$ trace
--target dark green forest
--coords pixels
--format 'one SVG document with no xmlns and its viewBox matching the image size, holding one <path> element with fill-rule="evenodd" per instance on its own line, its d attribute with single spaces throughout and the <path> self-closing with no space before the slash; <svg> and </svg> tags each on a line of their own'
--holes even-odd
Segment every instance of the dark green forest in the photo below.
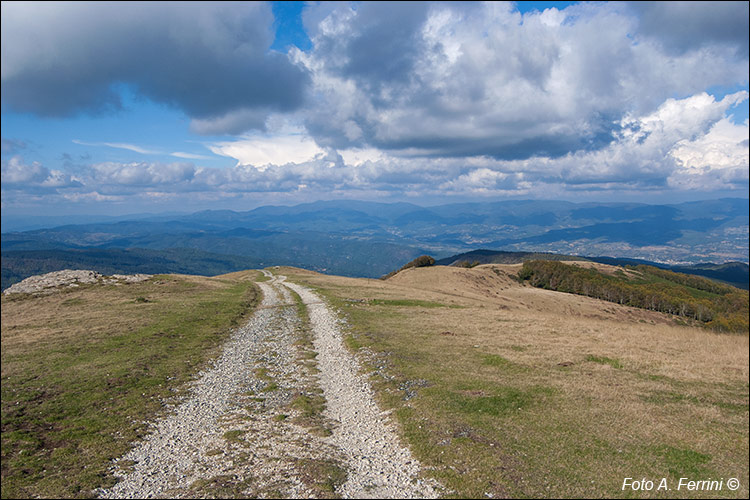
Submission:
<svg viewBox="0 0 750 500">
<path fill-rule="evenodd" d="M 596 270 L 559 262 L 537 260 L 525 262 L 518 275 L 520 279 L 536 287 L 587 296 L 621 304 L 670 314 L 698 322 L 708 328 L 722 332 L 748 332 L 748 292 L 737 288 L 700 277 L 669 271 L 646 265 L 626 266 L 609 275 Z"/>
</svg>

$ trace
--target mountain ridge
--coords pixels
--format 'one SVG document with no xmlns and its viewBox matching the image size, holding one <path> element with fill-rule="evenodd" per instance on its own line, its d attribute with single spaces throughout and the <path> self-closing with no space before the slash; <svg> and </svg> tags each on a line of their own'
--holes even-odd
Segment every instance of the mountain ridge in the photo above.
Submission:
<svg viewBox="0 0 750 500">
<path fill-rule="evenodd" d="M 607 255 L 671 265 L 689 265 L 709 262 L 748 261 L 748 203 L 743 198 L 724 199 L 668 205 L 653 205 L 634 203 L 576 203 L 565 201 L 512 200 L 494 202 L 456 203 L 423 207 L 409 203 L 386 203 L 350 200 L 321 201 L 291 206 L 265 206 L 242 212 L 227 210 L 206 210 L 189 214 L 164 214 L 129 220 L 110 220 L 2 233 L 0 242 L 3 258 L 3 287 L 20 274 L 13 263 L 33 251 L 48 251 L 47 258 L 55 259 L 54 252 L 89 251 L 121 250 L 136 252 L 182 249 L 226 256 L 225 262 L 240 258 L 249 263 L 286 264 L 349 276 L 380 277 L 421 254 L 430 254 L 439 260 L 459 253 L 484 248 L 499 251 L 578 255 Z M 228 272 L 239 269 L 227 264 L 220 271 Z M 206 272 L 194 266 L 189 271 L 200 274 Z M 200 259 L 216 260 L 215 256 L 205 255 Z M 193 262 L 197 254 L 185 257 Z M 117 263 L 113 252 L 111 265 Z M 47 264 L 38 269 L 51 270 Z"/>
</svg>

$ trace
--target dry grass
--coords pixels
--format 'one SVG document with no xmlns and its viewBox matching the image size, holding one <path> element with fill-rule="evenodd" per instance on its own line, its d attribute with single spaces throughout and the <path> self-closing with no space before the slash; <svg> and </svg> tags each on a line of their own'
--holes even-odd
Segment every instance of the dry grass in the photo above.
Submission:
<svg viewBox="0 0 750 500">
<path fill-rule="evenodd" d="M 252 281 L 259 273 L 247 272 L 227 277 L 157 276 L 145 282 L 125 285 L 90 285 L 42 296 L 2 296 L 2 498 L 37 497 L 92 497 L 96 488 L 110 485 L 115 481 L 108 471 L 111 460 L 127 451 L 130 443 L 145 432 L 144 423 L 164 409 L 162 401 L 183 386 L 217 350 L 230 331 L 252 308 L 258 296 Z"/>
<path fill-rule="evenodd" d="M 377 374 L 373 380 L 383 404 L 395 409 L 405 436 L 419 456 L 457 497 L 516 496 L 571 497 L 681 496 L 686 497 L 746 497 L 748 493 L 748 335 L 718 335 L 702 329 L 678 326 L 670 316 L 578 296 L 522 286 L 513 277 L 519 266 L 485 265 L 470 269 L 441 267 L 409 269 L 386 281 L 339 278 L 286 268 L 279 271 L 320 289 L 352 323 L 349 345 L 361 349 Z M 702 492 L 668 491 L 641 493 L 621 490 L 624 477 L 668 478 L 672 487 L 681 476 L 694 480 L 740 478 L 739 491 Z M 461 308 L 386 305 L 427 301 Z"/>
</svg>

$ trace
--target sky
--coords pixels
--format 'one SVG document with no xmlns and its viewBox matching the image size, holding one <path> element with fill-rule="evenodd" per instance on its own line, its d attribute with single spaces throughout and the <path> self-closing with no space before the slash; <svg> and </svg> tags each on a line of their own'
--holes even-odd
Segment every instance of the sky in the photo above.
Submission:
<svg viewBox="0 0 750 500">
<path fill-rule="evenodd" d="M 267 204 L 288 205 L 319 200 L 351 199 L 422 204 L 517 199 L 661 203 L 725 197 L 748 197 L 749 143 L 748 104 L 748 2 L 415 2 L 165 2 L 2 2 L 2 215 L 99 215 L 214 209 L 247 210 Z"/>
</svg>

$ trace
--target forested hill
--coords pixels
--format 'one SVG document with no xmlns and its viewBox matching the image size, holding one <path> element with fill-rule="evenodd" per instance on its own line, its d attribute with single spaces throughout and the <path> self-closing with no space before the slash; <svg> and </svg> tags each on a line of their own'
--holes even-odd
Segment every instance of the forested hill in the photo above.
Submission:
<svg viewBox="0 0 750 500">
<path fill-rule="evenodd" d="M 686 274 L 702 276 L 728 284 L 738 288 L 748 290 L 750 283 L 750 267 L 744 262 L 729 262 L 721 264 L 705 263 L 687 266 L 683 265 L 669 265 L 638 259 L 594 256 L 575 256 L 562 254 L 531 252 L 516 252 L 479 249 L 445 258 L 436 261 L 435 265 L 447 265 L 463 267 L 471 267 L 481 264 L 507 264 L 522 263 L 530 260 L 565 261 L 591 261 L 615 266 L 636 265 L 644 265 Z"/>
<path fill-rule="evenodd" d="M 748 332 L 748 292 L 701 277 L 687 275 L 644 265 L 631 266 L 608 273 L 597 269 L 559 262 L 538 260 L 525 262 L 518 277 L 537 287 L 582 295 L 630 306 L 663 312 L 699 322 L 714 330 L 728 332 Z"/>
</svg>

